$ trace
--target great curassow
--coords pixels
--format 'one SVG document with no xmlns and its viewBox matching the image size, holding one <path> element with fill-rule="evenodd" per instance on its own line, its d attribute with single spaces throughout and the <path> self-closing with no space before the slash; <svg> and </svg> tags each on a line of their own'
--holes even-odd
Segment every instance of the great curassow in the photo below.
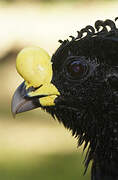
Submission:
<svg viewBox="0 0 118 180">
<path fill-rule="evenodd" d="M 87 26 L 78 32 L 77 38 L 72 36 L 70 40 L 60 40 L 61 45 L 53 55 L 52 58 L 42 49 L 38 47 L 30 47 L 25 49 L 20 52 L 17 58 L 16 65 L 17 70 L 24 79 L 24 81 L 17 89 L 12 100 L 12 110 L 13 114 L 19 113 L 39 107 L 45 110 L 64 124 L 64 126 L 72 131 L 73 136 L 77 137 L 79 146 L 84 143 L 84 150 L 88 146 L 87 154 L 85 160 L 85 167 L 87 168 L 90 161 L 92 161 L 91 180 L 118 180 L 118 29 L 114 21 L 108 19 L 104 21 L 99 20 L 95 22 L 95 27 Z"/>
</svg>

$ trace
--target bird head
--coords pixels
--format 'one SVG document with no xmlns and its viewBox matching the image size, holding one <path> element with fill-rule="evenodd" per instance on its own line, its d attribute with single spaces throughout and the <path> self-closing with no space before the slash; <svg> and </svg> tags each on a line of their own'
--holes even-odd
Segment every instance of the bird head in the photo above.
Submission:
<svg viewBox="0 0 118 180">
<path fill-rule="evenodd" d="M 60 41 L 61 45 L 54 54 L 50 57 L 46 51 L 38 47 L 32 47 L 23 49 L 18 55 L 16 62 L 16 67 L 19 74 L 23 77 L 24 81 L 17 89 L 12 100 L 12 109 L 13 115 L 40 107 L 50 113 L 54 117 L 64 124 L 65 127 L 71 130 L 74 135 L 79 137 L 79 146 L 85 141 L 85 148 L 90 141 L 90 147 L 96 147 L 97 139 L 100 138 L 100 134 L 106 133 L 103 126 L 103 121 L 109 126 L 110 121 L 116 108 L 118 100 L 118 65 L 118 30 L 116 27 L 114 22 L 110 20 L 102 21 L 98 20 L 95 24 L 95 28 L 91 26 L 88 26 L 79 32 L 77 37 L 71 37 L 71 40 Z M 106 29 L 109 25 L 110 30 Z"/>
</svg>

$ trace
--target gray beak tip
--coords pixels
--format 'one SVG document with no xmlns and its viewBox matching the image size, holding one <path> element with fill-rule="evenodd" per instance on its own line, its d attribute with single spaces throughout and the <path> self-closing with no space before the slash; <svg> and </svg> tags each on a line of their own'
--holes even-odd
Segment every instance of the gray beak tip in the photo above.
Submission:
<svg viewBox="0 0 118 180">
<path fill-rule="evenodd" d="M 15 118 L 16 114 L 31 110 L 37 108 L 39 107 L 33 103 L 32 99 L 26 99 L 25 97 L 26 93 L 25 95 L 26 92 L 24 88 L 25 88 L 24 85 L 24 83 L 22 83 L 16 90 L 13 96 L 11 104 L 11 111 L 14 118 Z"/>
</svg>

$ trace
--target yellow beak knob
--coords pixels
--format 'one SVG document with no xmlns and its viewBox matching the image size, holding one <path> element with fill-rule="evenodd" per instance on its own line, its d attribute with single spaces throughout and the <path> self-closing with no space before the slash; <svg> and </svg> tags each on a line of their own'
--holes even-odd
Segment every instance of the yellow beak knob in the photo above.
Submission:
<svg viewBox="0 0 118 180">
<path fill-rule="evenodd" d="M 27 47 L 29 48 L 24 48 L 18 55 L 16 61 L 16 68 L 18 72 L 28 84 L 32 84 L 30 85 L 34 87 L 39 87 L 41 84 L 50 83 L 50 82 L 52 78 L 52 68 L 51 59 L 50 57 L 46 51 L 39 47 Z"/>
</svg>

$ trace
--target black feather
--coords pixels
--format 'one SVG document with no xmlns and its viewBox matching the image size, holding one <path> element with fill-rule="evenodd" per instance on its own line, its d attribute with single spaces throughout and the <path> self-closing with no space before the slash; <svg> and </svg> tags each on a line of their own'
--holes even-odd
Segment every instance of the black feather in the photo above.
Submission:
<svg viewBox="0 0 118 180">
<path fill-rule="evenodd" d="M 53 69 L 53 77 L 52 82 L 58 89 L 61 95 L 55 100 L 55 107 L 44 107 L 54 117 L 56 116 L 59 121 L 63 123 L 65 127 L 72 131 L 72 135 L 78 139 L 78 147 L 84 143 L 85 143 L 84 148 L 85 150 L 88 144 L 88 151 L 85 160 L 86 170 L 91 160 L 93 162 L 92 169 L 92 180 L 118 180 L 118 111 L 118 30 L 115 23 L 111 20 L 107 20 L 103 21 L 99 20 L 95 22 L 95 27 L 90 26 L 90 25 L 77 32 L 77 37 L 71 36 L 71 40 L 60 41 L 61 45 L 57 50 L 52 57 Z"/>
</svg>

